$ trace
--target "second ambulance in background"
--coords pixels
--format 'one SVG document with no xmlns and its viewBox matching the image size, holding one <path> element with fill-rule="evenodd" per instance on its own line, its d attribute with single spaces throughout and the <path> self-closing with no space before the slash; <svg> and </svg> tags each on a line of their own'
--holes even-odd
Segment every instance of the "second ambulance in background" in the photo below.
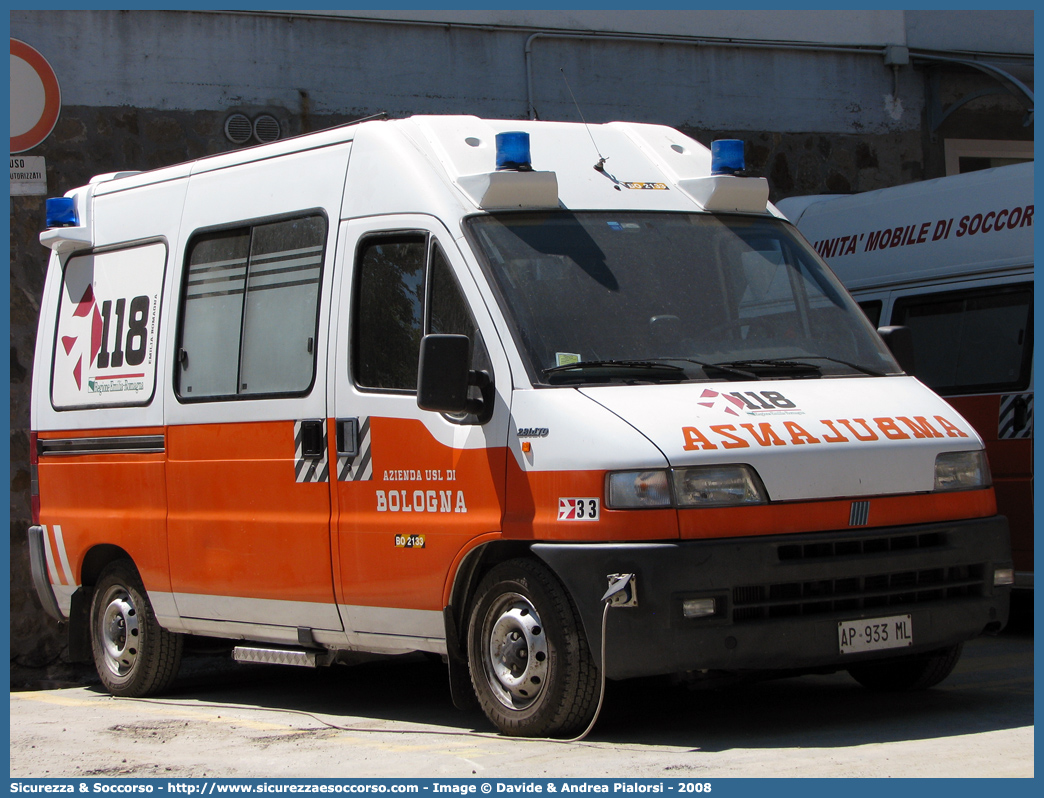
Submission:
<svg viewBox="0 0 1044 798">
<path fill-rule="evenodd" d="M 850 291 L 875 325 L 905 325 L 912 330 L 918 378 L 946 399 L 974 425 L 986 445 L 1000 512 L 1009 518 L 1017 587 L 1033 587 L 1033 422 L 1032 335 L 1033 313 L 1033 162 L 937 179 L 854 195 L 797 197 L 779 201 L 778 208 L 795 223 Z"/>
</svg>

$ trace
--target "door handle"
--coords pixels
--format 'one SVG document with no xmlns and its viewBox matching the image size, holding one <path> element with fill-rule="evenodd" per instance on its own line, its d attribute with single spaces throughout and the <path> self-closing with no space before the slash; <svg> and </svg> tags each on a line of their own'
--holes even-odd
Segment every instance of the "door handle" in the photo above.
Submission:
<svg viewBox="0 0 1044 798">
<path fill-rule="evenodd" d="M 323 434 L 323 420 L 305 420 L 301 422 L 301 457 L 314 458 L 322 457 L 324 453 Z"/>
<path fill-rule="evenodd" d="M 336 420 L 336 432 L 337 452 L 339 457 L 353 458 L 358 455 L 358 440 L 359 418 L 348 418 Z"/>
<path fill-rule="evenodd" d="M 1024 396 L 1018 396 L 1013 403 L 1013 428 L 1015 432 L 1020 432 L 1027 426 L 1029 413 L 1028 403 Z"/>
</svg>

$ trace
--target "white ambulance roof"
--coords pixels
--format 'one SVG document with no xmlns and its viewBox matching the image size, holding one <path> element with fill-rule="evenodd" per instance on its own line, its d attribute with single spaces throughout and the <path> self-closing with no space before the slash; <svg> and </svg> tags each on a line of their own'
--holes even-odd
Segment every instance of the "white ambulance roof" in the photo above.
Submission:
<svg viewBox="0 0 1044 798">
<path fill-rule="evenodd" d="M 690 211 L 702 209 L 779 215 L 768 202 L 768 184 L 763 178 L 711 177 L 711 151 L 704 145 L 672 128 L 660 125 L 617 122 L 596 125 L 520 120 L 486 120 L 471 116 L 416 116 L 401 120 L 369 121 L 203 158 L 195 161 L 142 173 L 100 176 L 94 190 L 97 196 L 354 140 L 359 156 L 351 168 L 359 184 L 368 186 L 365 198 L 345 197 L 351 214 L 415 211 L 429 212 L 440 204 L 436 195 L 446 189 L 463 208 L 496 208 L 484 202 L 474 186 L 496 169 L 495 136 L 504 131 L 524 131 L 530 135 L 533 172 L 558 178 L 549 200 L 530 207 L 563 207 L 573 209 L 617 209 Z M 417 190 L 423 186 L 428 202 L 424 208 Z M 350 206 L 365 199 L 365 208 Z M 604 169 L 594 168 L 604 156 Z"/>
<path fill-rule="evenodd" d="M 318 132 L 292 137 L 271 143 L 252 146 L 204 157 L 196 160 L 142 172 L 124 172 L 101 175 L 92 178 L 91 183 L 96 185 L 95 195 L 99 196 L 113 192 L 124 191 L 138 186 L 151 185 L 200 173 L 271 158 L 281 155 L 338 144 L 352 139 L 358 126 L 345 125 Z"/>
<path fill-rule="evenodd" d="M 693 197 L 680 186 L 684 179 L 710 176 L 710 153 L 706 147 L 671 128 L 652 124 L 614 123 L 598 125 L 521 120 L 490 120 L 469 116 L 416 116 L 404 120 L 360 126 L 355 147 L 374 156 L 368 159 L 375 174 L 362 181 L 374 187 L 366 199 L 370 213 L 390 212 L 408 205 L 411 184 L 426 180 L 425 171 L 449 185 L 466 209 L 481 207 L 478 196 L 469 188 L 471 177 L 496 171 L 496 134 L 518 130 L 529 134 L 533 173 L 555 173 L 558 192 L 546 206 L 574 209 L 633 209 L 690 212 L 700 210 Z M 402 170 L 402 176 L 382 180 L 377 170 Z M 595 169 L 600 153 L 607 158 L 603 173 Z M 408 141 L 422 161 L 400 146 Z M 649 190 L 626 188 L 638 184 L 661 187 Z M 759 207 L 765 212 L 767 192 Z"/>
<path fill-rule="evenodd" d="M 1010 270 L 1033 265 L 1033 163 L 1029 162 L 852 195 L 790 198 L 777 203 L 779 210 L 793 221 L 850 290 Z"/>
</svg>

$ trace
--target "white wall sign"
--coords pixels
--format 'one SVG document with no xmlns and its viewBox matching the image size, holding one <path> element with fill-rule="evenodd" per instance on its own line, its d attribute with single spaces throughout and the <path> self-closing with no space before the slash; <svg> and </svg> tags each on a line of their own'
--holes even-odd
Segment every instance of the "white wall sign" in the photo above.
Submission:
<svg viewBox="0 0 1044 798">
<path fill-rule="evenodd" d="M 47 194 L 45 157 L 40 156 L 10 156 L 10 196 L 43 196 Z"/>
</svg>

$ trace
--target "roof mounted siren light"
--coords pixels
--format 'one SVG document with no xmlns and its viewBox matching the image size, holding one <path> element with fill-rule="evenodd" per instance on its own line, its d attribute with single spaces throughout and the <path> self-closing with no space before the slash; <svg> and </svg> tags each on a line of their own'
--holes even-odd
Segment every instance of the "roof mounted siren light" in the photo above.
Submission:
<svg viewBox="0 0 1044 798">
<path fill-rule="evenodd" d="M 711 170 L 709 175 L 682 178 L 678 182 L 679 187 L 688 194 L 706 211 L 719 212 L 735 212 L 765 214 L 770 212 L 767 207 L 769 192 L 768 181 L 763 177 L 745 177 L 744 141 L 736 139 L 714 140 L 711 145 Z"/>
<path fill-rule="evenodd" d="M 734 175 L 745 170 L 744 141 L 736 139 L 721 139 L 712 141 L 711 150 L 711 176 Z"/>
<path fill-rule="evenodd" d="M 529 133 L 521 131 L 507 131 L 495 134 L 495 171 L 458 175 L 454 181 L 476 206 L 484 210 L 551 209 L 559 208 L 557 176 L 554 171 L 535 171 L 532 166 Z M 481 135 L 476 135 L 472 140 L 481 142 Z"/>
<path fill-rule="evenodd" d="M 60 255 L 64 255 L 93 246 L 92 229 L 90 214 L 90 196 L 94 189 L 92 185 L 87 187 L 73 190 L 66 196 L 46 199 L 45 206 L 46 229 L 40 233 L 40 242 Z"/>
<path fill-rule="evenodd" d="M 79 225 L 75 197 L 46 198 L 46 228 L 69 227 L 75 227 Z"/>
<path fill-rule="evenodd" d="M 521 131 L 512 131 L 495 134 L 496 151 L 496 171 L 513 171 L 528 172 L 533 170 L 531 159 L 529 133 Z"/>
</svg>

